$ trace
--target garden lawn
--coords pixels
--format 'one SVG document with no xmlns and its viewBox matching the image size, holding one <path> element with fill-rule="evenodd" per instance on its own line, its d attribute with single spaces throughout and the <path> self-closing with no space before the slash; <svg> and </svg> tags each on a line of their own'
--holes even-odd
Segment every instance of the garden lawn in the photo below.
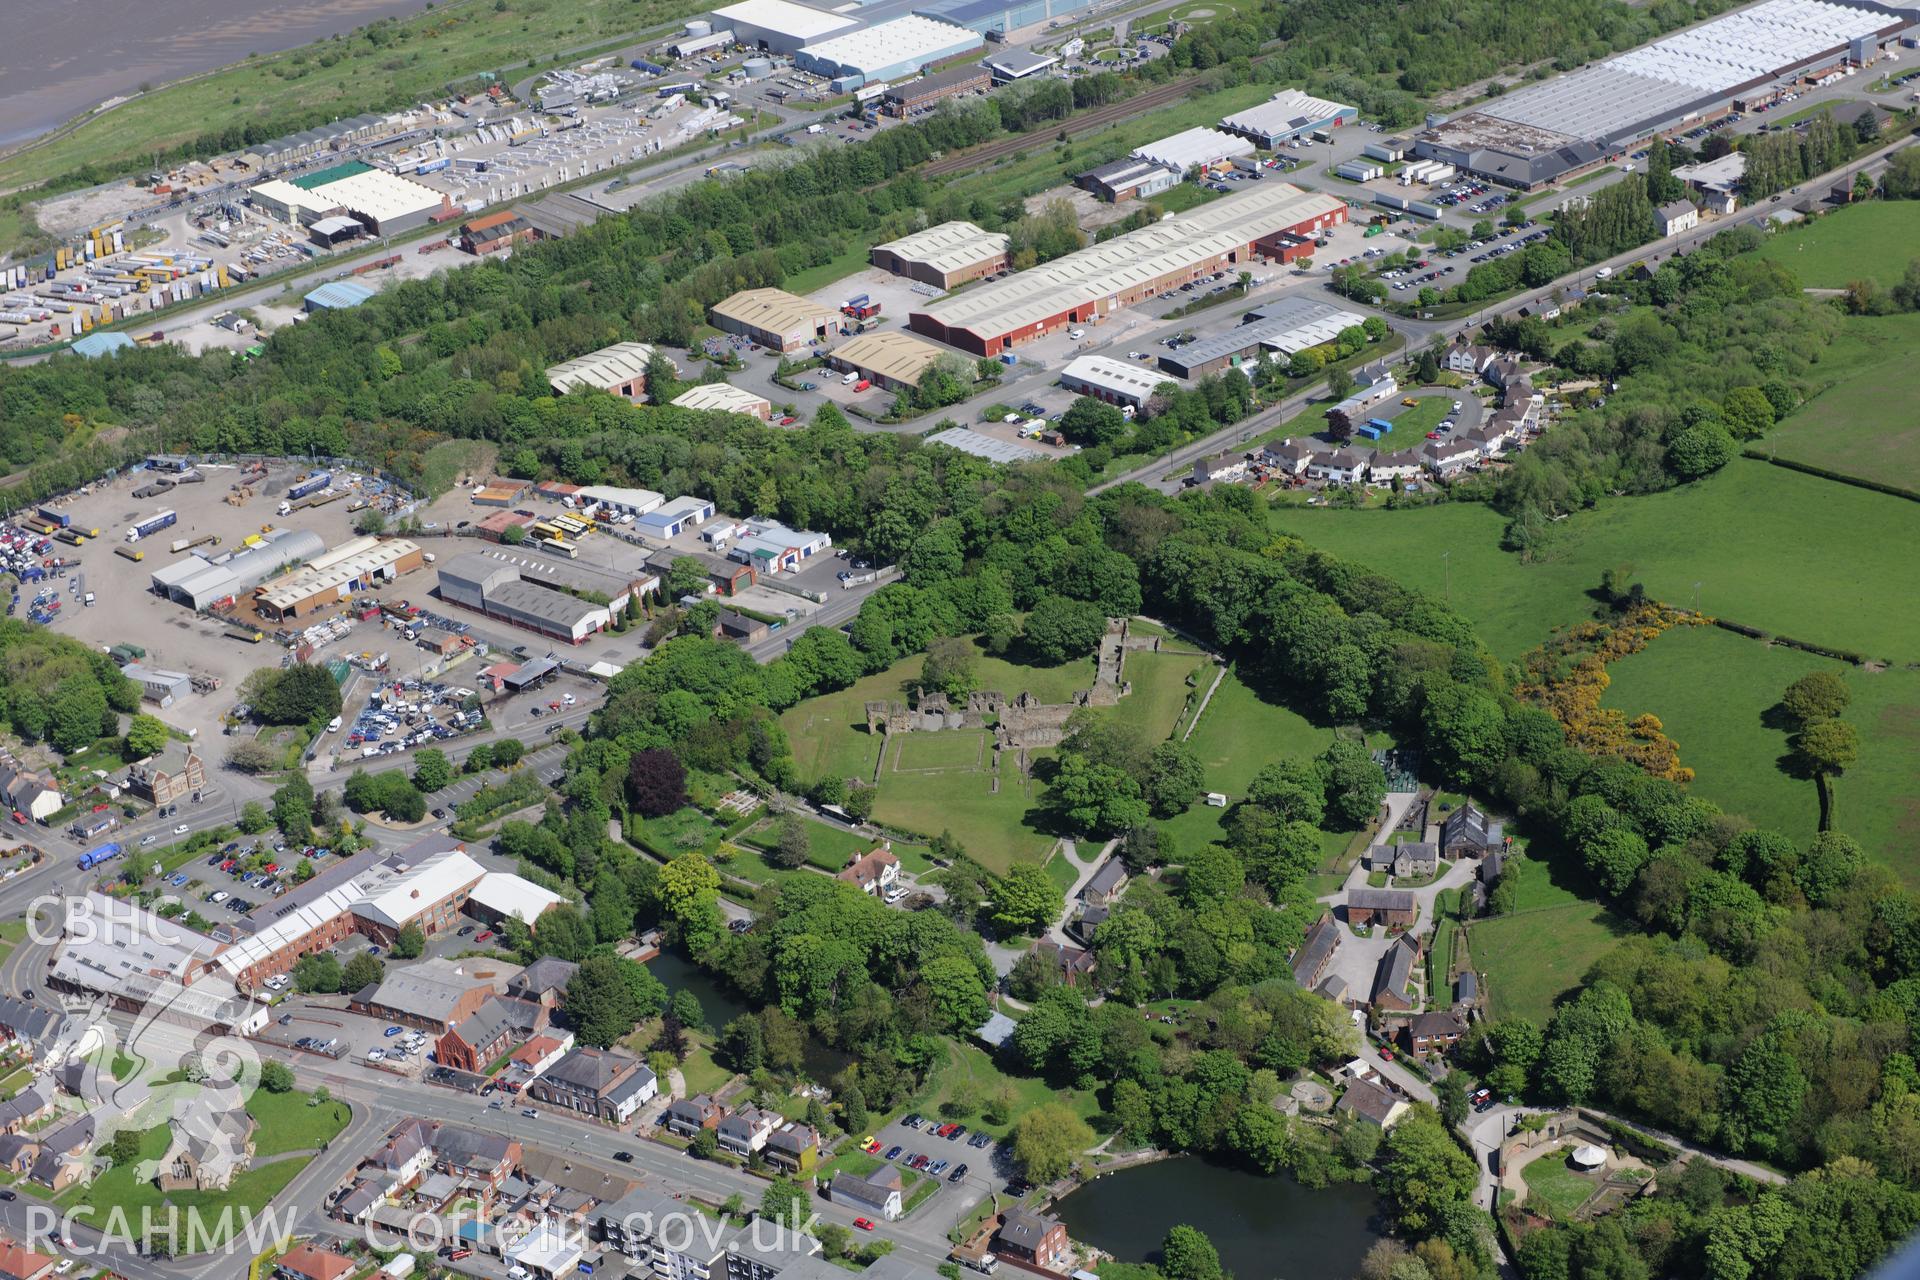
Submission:
<svg viewBox="0 0 1920 1280">
<path fill-rule="evenodd" d="M 1527 564 L 1499 547 L 1505 518 L 1482 504 L 1455 503 L 1403 511 L 1352 512 L 1275 506 L 1270 518 L 1276 528 L 1447 600 L 1474 624 L 1497 656 L 1511 660 L 1546 638 L 1552 627 L 1588 618 L 1595 607 L 1589 595 L 1607 568 L 1624 566 L 1656 598 L 1685 607 L 1698 600 L 1703 611 L 1765 630 L 1902 663 L 1920 660 L 1920 592 L 1889 590 L 1890 584 L 1909 580 L 1907 549 L 1920 542 L 1920 505 L 1757 462 L 1738 458 L 1719 473 L 1693 485 L 1642 497 L 1612 498 L 1561 523 L 1561 535 L 1541 563 Z"/>
<path fill-rule="evenodd" d="M 680 1066 L 690 1096 L 717 1091 L 732 1078 L 733 1072 L 716 1062 L 704 1036 L 695 1036 L 693 1046 Z"/>
<path fill-rule="evenodd" d="M 336 1100 L 309 1106 L 310 1094 L 297 1090 L 277 1095 L 261 1088 L 248 1100 L 246 1108 L 258 1123 L 255 1139 L 256 1159 L 292 1151 L 316 1150 L 339 1134 L 350 1120 L 348 1107 Z"/>
<path fill-rule="evenodd" d="M 1405 408 L 1390 420 L 1395 428 L 1378 442 L 1378 447 L 1389 449 L 1413 448 L 1424 442 L 1424 437 L 1451 414 L 1453 398 L 1446 394 L 1420 395 L 1417 405 Z"/>
<path fill-rule="evenodd" d="M 1528 1203 L 1542 1202 L 1558 1221 L 1571 1221 L 1575 1212 L 1589 1199 L 1599 1185 L 1594 1177 L 1576 1171 L 1569 1167 L 1565 1150 L 1546 1153 L 1524 1167 L 1520 1174 L 1529 1189 Z"/>
<path fill-rule="evenodd" d="M 839 827 L 809 819 L 803 813 L 802 818 L 809 841 L 809 863 L 823 870 L 836 873 L 845 868 L 850 857 L 867 852 L 874 845 L 872 840 Z M 896 841 L 892 848 L 906 870 L 916 872 L 928 870 L 932 866 L 925 847 Z M 741 843 L 757 850 L 772 850 L 778 843 L 778 823 L 769 820 L 741 838 Z M 778 873 L 783 870 L 763 862 L 768 870 Z"/>
<path fill-rule="evenodd" d="M 913 772 L 955 769 L 969 771 L 979 770 L 988 760 L 989 735 L 985 729 L 906 734 L 894 745 L 888 767 L 890 772 Z"/>
<path fill-rule="evenodd" d="M 634 824 L 634 832 L 650 848 L 661 856 L 670 859 L 683 853 L 697 850 L 711 856 L 720 843 L 722 828 L 700 810 L 690 805 L 661 817 L 643 819 Z"/>
<path fill-rule="evenodd" d="M 1890 287 L 1904 272 L 1910 253 L 1888 251 L 1893 246 L 1920 244 L 1920 202 L 1875 200 L 1842 208 L 1797 228 L 1774 233 L 1760 251 L 1761 255 L 1792 269 L 1806 288 L 1842 288 L 1855 280 L 1874 279 Z"/>
<path fill-rule="evenodd" d="M 1230 669 L 1213 695 L 1187 742 L 1203 765 L 1206 790 L 1224 792 L 1232 802 L 1243 799 L 1254 775 L 1266 764 L 1282 756 L 1317 757 L 1333 740 L 1333 731 L 1317 727 L 1284 706 L 1263 699 Z M 1221 822 L 1231 810 L 1212 807 L 1199 800 L 1185 812 L 1159 825 L 1174 842 L 1176 855 L 1224 838 Z M 1345 834 L 1324 833 L 1323 850 L 1330 858 L 1345 846 Z"/>
<path fill-rule="evenodd" d="M 1679 746 L 1681 762 L 1697 772 L 1691 791 L 1763 827 L 1778 830 L 1800 844 L 1810 840 L 1817 828 L 1818 800 L 1812 781 L 1790 775 L 1780 765 L 1790 749 L 1788 727 L 1772 712 L 1785 685 L 1809 672 L 1828 669 L 1843 677 L 1855 699 L 1845 717 L 1861 734 L 1860 761 L 1835 782 L 1836 828 L 1858 839 L 1869 857 L 1891 868 L 1910 884 L 1920 886 L 1920 673 L 1903 667 L 1873 672 L 1781 646 L 1773 646 L 1716 628 L 1679 628 L 1661 635 L 1644 650 L 1609 666 L 1612 683 L 1602 701 L 1630 715 L 1652 712 Z"/>
<path fill-rule="evenodd" d="M 1526 1017 L 1544 1029 L 1551 1016 L 1556 998 L 1580 983 L 1589 967 L 1621 939 L 1642 932 L 1630 922 L 1619 919 L 1599 904 L 1577 901 L 1570 904 L 1476 921 L 1471 925 L 1468 944 L 1477 971 L 1483 976 L 1495 1018 Z"/>
<path fill-rule="evenodd" d="M 1010 757 L 1003 763 L 999 791 L 992 791 L 993 777 L 988 771 L 915 774 L 883 773 L 873 815 L 880 824 L 931 837 L 948 831 L 975 861 L 999 875 L 1016 862 L 1042 862 L 1055 839 L 1028 824 L 1028 813 L 1038 805 L 1043 789 L 1037 782 L 1019 777 Z"/>
<path fill-rule="evenodd" d="M 1844 336 L 1829 349 L 1845 361 L 1823 360 L 1823 367 L 1845 368 L 1837 381 L 1774 429 L 1760 447 L 1777 456 L 1845 474 L 1920 490 L 1920 422 L 1908 407 L 1920 400 L 1920 364 L 1912 356 L 1920 346 L 1920 313 L 1893 316 L 1849 318 Z"/>
</svg>

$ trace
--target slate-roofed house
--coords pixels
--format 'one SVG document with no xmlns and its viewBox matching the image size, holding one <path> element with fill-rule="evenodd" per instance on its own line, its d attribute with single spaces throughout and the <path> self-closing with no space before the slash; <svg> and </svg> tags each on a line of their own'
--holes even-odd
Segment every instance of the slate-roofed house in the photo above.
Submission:
<svg viewBox="0 0 1920 1280">
<path fill-rule="evenodd" d="M 1411 842 L 1392 847 L 1392 874 L 1398 878 L 1418 878 L 1431 877 L 1438 869 L 1438 848 L 1436 844 L 1424 842 Z"/>
<path fill-rule="evenodd" d="M 818 1162 L 819 1138 L 817 1131 L 802 1122 L 792 1121 L 779 1126 L 768 1135 L 763 1153 L 767 1164 L 792 1174 L 803 1174 L 811 1171 Z"/>
<path fill-rule="evenodd" d="M 1470 375 L 1477 375 L 1495 359 L 1497 354 L 1491 347 L 1462 343 L 1456 343 L 1446 351 L 1441 367 L 1449 371 Z"/>
<path fill-rule="evenodd" d="M 440 1171 L 484 1182 L 496 1192 L 522 1159 L 522 1146 L 517 1140 L 446 1123 L 435 1125 L 432 1136 L 433 1164 Z"/>
<path fill-rule="evenodd" d="M 1312 438 L 1295 439 L 1290 437 L 1265 445 L 1261 451 L 1259 461 L 1271 469 L 1285 475 L 1297 477 L 1303 474 L 1318 453 L 1325 450 Z"/>
<path fill-rule="evenodd" d="M 237 1089 L 233 1090 L 236 1105 L 200 1110 L 183 1099 L 175 1111 L 174 1128 L 178 1145 L 155 1175 L 155 1184 L 162 1192 L 226 1190 L 234 1177 L 250 1165 L 254 1149 L 255 1119 L 237 1104 Z"/>
<path fill-rule="evenodd" d="M 1405 927 L 1413 925 L 1417 912 L 1417 901 L 1412 891 L 1359 887 L 1350 891 L 1348 901 L 1348 922 L 1356 926 L 1376 924 L 1392 927 Z"/>
<path fill-rule="evenodd" d="M 902 1212 L 902 1180 L 898 1169 L 891 1165 L 884 1165 L 864 1176 L 843 1172 L 835 1175 L 830 1184 L 830 1197 L 834 1203 L 879 1214 L 889 1221 L 899 1218 Z"/>
<path fill-rule="evenodd" d="M 40 1144 L 28 1134 L 0 1134 L 0 1168 L 22 1177 L 29 1172 L 41 1149 Z"/>
<path fill-rule="evenodd" d="M 746 1105 L 733 1111 L 721 1119 L 716 1127 L 716 1135 L 721 1149 L 742 1157 L 763 1149 L 770 1135 L 782 1118 L 777 1113 Z"/>
<path fill-rule="evenodd" d="M 880 847 L 850 858 L 847 866 L 835 876 L 838 880 L 852 884 L 868 895 L 882 894 L 898 882 L 900 861 L 887 847 Z"/>
<path fill-rule="evenodd" d="M 1125 863 L 1116 855 L 1110 855 L 1101 864 L 1081 889 L 1080 897 L 1089 904 L 1110 905 L 1123 891 L 1129 879 Z"/>
<path fill-rule="evenodd" d="M 1459 1007 L 1470 1009 L 1477 1007 L 1479 1000 L 1479 987 L 1477 975 L 1473 970 L 1462 970 L 1456 977 L 1456 1003 Z"/>
<path fill-rule="evenodd" d="M 424 1119 L 406 1119 L 389 1132 L 387 1140 L 363 1165 L 363 1169 L 378 1171 L 389 1193 L 410 1186 L 432 1163 L 434 1154 L 432 1145 L 433 1125 Z"/>
<path fill-rule="evenodd" d="M 15 1134 L 47 1115 L 51 1107 L 51 1098 L 44 1088 L 37 1083 L 24 1089 L 12 1099 L 0 1104 L 0 1133 Z"/>
<path fill-rule="evenodd" d="M 511 998 L 532 1001 L 550 1008 L 558 1007 L 564 996 L 566 986 L 579 967 L 577 963 L 553 957 L 541 957 L 507 982 L 506 993 Z"/>
<path fill-rule="evenodd" d="M 526 1087 L 525 1093 L 542 1102 L 592 1116 L 608 1123 L 623 1124 L 658 1091 L 656 1074 L 636 1058 L 621 1053 L 582 1046 L 573 1049 Z"/>
<path fill-rule="evenodd" d="M 661 1122 L 669 1131 L 681 1137 L 691 1139 L 702 1129 L 717 1128 L 721 1118 L 726 1114 L 726 1109 L 707 1095 L 703 1094 L 688 1098 L 679 1099 L 670 1104 L 662 1115 Z"/>
<path fill-rule="evenodd" d="M 8 996 L 0 996 L 0 1039 L 20 1044 L 32 1057 L 37 1058 L 53 1044 L 64 1019 L 57 1009 Z"/>
<path fill-rule="evenodd" d="M 1297 983 L 1304 989 L 1313 989 L 1319 984 L 1340 942 L 1339 930 L 1331 912 L 1326 912 L 1308 930 L 1301 944 L 1292 955 L 1290 964 Z"/>
<path fill-rule="evenodd" d="M 1407 1104 L 1384 1087 L 1364 1079 L 1356 1079 L 1349 1084 L 1336 1104 L 1336 1109 L 1385 1130 L 1397 1122 L 1407 1109 Z"/>
<path fill-rule="evenodd" d="M 1474 804 L 1467 802 L 1448 815 L 1441 824 L 1440 847 L 1447 858 L 1457 858 L 1465 856 L 1480 857 L 1505 847 L 1504 824 L 1492 820 Z"/>
<path fill-rule="evenodd" d="M 1467 1031 L 1466 1023 L 1458 1014 L 1451 1011 L 1428 1011 L 1415 1014 L 1408 1024 L 1406 1031 L 1409 1045 L 1416 1054 L 1431 1054 L 1449 1051 Z"/>
<path fill-rule="evenodd" d="M 1409 1012 L 1414 1006 L 1415 999 L 1410 984 L 1420 952 L 1419 940 L 1413 934 L 1402 934 L 1383 955 L 1377 967 L 1371 1002 L 1377 1010 Z"/>
<path fill-rule="evenodd" d="M 28 1174 L 30 1180 L 39 1185 L 58 1192 L 80 1180 L 86 1169 L 86 1158 L 94 1143 L 97 1125 L 92 1114 L 82 1114 L 39 1136 L 40 1149 Z"/>
<path fill-rule="evenodd" d="M 1047 1270 L 1056 1270 L 1066 1256 L 1068 1245 L 1066 1229 L 1059 1219 L 1015 1206 L 1006 1212 L 993 1239 L 993 1252 L 1032 1266 Z"/>
</svg>

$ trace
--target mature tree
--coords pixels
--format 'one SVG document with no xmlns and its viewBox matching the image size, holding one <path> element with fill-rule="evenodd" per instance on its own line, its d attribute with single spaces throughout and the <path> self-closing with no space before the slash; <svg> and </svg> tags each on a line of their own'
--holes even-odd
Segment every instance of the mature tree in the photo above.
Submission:
<svg viewBox="0 0 1920 1280">
<path fill-rule="evenodd" d="M 809 1200 L 806 1189 L 793 1179 L 783 1174 L 775 1177 L 764 1190 L 759 1208 L 759 1217 L 779 1224 L 795 1231 L 808 1218 Z"/>
<path fill-rule="evenodd" d="M 1062 434 L 1072 442 L 1090 447 L 1110 443 L 1124 433 L 1127 425 L 1125 417 L 1118 408 L 1089 397 L 1083 396 L 1076 399 L 1065 412 L 1057 425 Z"/>
<path fill-rule="evenodd" d="M 1248 787 L 1247 800 L 1268 810 L 1283 820 L 1305 822 L 1318 827 L 1325 817 L 1327 782 L 1318 767 L 1311 761 L 1296 757 L 1283 757 L 1264 766 L 1257 772 Z"/>
<path fill-rule="evenodd" d="M 1181 900 L 1194 909 L 1224 902 L 1239 894 L 1245 879 L 1244 867 L 1231 851 L 1218 844 L 1208 844 L 1200 847 L 1190 854 L 1181 868 Z"/>
<path fill-rule="evenodd" d="M 314 792 L 304 773 L 295 772 L 273 793 L 271 814 L 274 824 L 290 841 L 303 843 L 311 838 Z"/>
<path fill-rule="evenodd" d="M 1058 664 L 1090 654 L 1106 632 L 1107 618 L 1095 604 L 1051 594 L 1041 600 L 1028 615 L 1022 629 L 1024 642 L 1037 658 L 1048 664 Z"/>
<path fill-rule="evenodd" d="M 1209 1238 L 1197 1228 L 1186 1224 L 1177 1224 L 1169 1229 L 1162 1243 L 1160 1269 L 1167 1280 L 1222 1280 L 1225 1274 L 1217 1250 Z"/>
<path fill-rule="evenodd" d="M 252 673 L 243 684 L 242 691 L 252 707 L 256 719 L 268 724 L 311 724 L 340 714 L 342 709 L 340 689 L 326 668 L 308 663 L 297 663 L 285 669 L 265 668 Z"/>
<path fill-rule="evenodd" d="M 1092 762 L 1076 752 L 1067 751 L 1060 757 L 1050 792 L 1050 801 L 1063 820 L 1074 830 L 1098 837 L 1112 836 L 1148 821 L 1149 809 L 1134 778 L 1115 765 Z"/>
<path fill-rule="evenodd" d="M 1692 481 L 1718 470 L 1736 455 L 1737 445 L 1726 428 L 1713 421 L 1706 421 L 1684 429 L 1674 436 L 1668 446 L 1666 461 L 1668 468 L 1682 481 Z"/>
<path fill-rule="evenodd" d="M 282 1062 L 269 1061 L 262 1064 L 259 1077 L 260 1087 L 270 1093 L 283 1094 L 291 1091 L 296 1083 L 293 1070 Z"/>
<path fill-rule="evenodd" d="M 664 988 L 641 966 L 612 955 L 588 956 L 568 981 L 562 1002 L 571 1025 L 582 1042 L 604 1049 L 632 1032 L 639 1020 L 659 1013 L 665 1002 Z M 655 994 L 640 978 L 650 979 L 658 997 L 650 1002 L 648 996 Z M 628 966 L 640 970 L 639 976 L 628 971 Z"/>
<path fill-rule="evenodd" d="M 1008 934 L 1035 933 L 1048 927 L 1058 919 L 1064 907 L 1064 892 L 1039 865 L 1024 862 L 1015 864 L 993 886 L 993 921 L 999 929 Z"/>
<path fill-rule="evenodd" d="M 849 1081 L 841 1087 L 838 1096 L 843 1124 L 849 1133 L 863 1130 L 868 1127 L 869 1116 L 864 1093 L 856 1082 Z"/>
<path fill-rule="evenodd" d="M 370 985 L 377 984 L 384 977 L 384 964 L 380 959 L 364 951 L 359 951 L 350 958 L 343 969 L 341 989 L 350 993 L 357 992 Z"/>
<path fill-rule="evenodd" d="M 307 993 L 331 994 L 340 991 L 342 983 L 342 972 L 337 958 L 330 952 L 317 952 L 302 957 L 295 963 L 292 973 L 295 984 L 300 991 Z"/>
<path fill-rule="evenodd" d="M 1721 402 L 1721 420 L 1731 433 L 1738 439 L 1752 439 L 1763 435 L 1775 423 L 1775 411 L 1771 402 L 1757 386 L 1737 386 L 1728 391 Z"/>
<path fill-rule="evenodd" d="M 659 817 L 676 811 L 688 803 L 685 768 L 671 751 L 660 748 L 651 748 L 634 753 L 628 767 L 627 792 L 636 812 L 645 817 Z"/>
<path fill-rule="evenodd" d="M 1832 780 L 1844 774 L 1858 759 L 1860 743 L 1858 732 L 1851 723 L 1841 720 L 1825 720 L 1811 724 L 1793 738 L 1794 755 L 1814 778 L 1820 790 L 1821 810 L 1820 824 L 1823 831 L 1831 828 L 1834 816 Z"/>
<path fill-rule="evenodd" d="M 1037 999 L 1044 991 L 1060 982 L 1059 968 L 1055 962 L 1040 950 L 1028 950 L 1016 960 L 1007 977 L 1008 990 L 1017 999 L 1027 1002 Z M 1099 926 L 1103 929 L 1108 928 L 1110 921 Z"/>
<path fill-rule="evenodd" d="M 413 784 L 421 793 L 432 793 L 447 786 L 453 781 L 454 771 L 444 752 L 437 748 L 427 747 L 415 752 L 413 759 L 414 767 Z"/>
<path fill-rule="evenodd" d="M 1363 744 L 1349 738 L 1339 738 L 1330 744 L 1320 761 L 1320 772 L 1324 780 L 1327 820 L 1337 829 L 1357 829 L 1375 817 L 1386 794 L 1386 778 L 1383 770 Z"/>
<path fill-rule="evenodd" d="M 1396 1225 L 1412 1235 L 1425 1235 L 1439 1226 L 1450 1206 L 1469 1202 L 1479 1179 L 1474 1159 L 1455 1142 L 1437 1114 L 1424 1104 L 1415 1104 L 1383 1139 L 1380 1151 L 1380 1170 L 1376 1184 Z"/>
<path fill-rule="evenodd" d="M 957 953 L 947 953 L 930 957 L 920 965 L 919 977 L 928 994 L 937 1025 L 948 1032 L 966 1033 L 983 1024 L 991 1012 L 980 968 L 965 956 Z"/>
<path fill-rule="evenodd" d="M 972 640 L 965 637 L 938 637 L 928 646 L 918 684 L 921 689 L 943 692 L 956 701 L 956 705 L 977 687 L 976 664 L 976 650 Z"/>
<path fill-rule="evenodd" d="M 257 834 L 268 829 L 274 823 L 265 805 L 255 800 L 251 800 L 242 806 L 237 824 L 240 833 L 249 835 Z"/>
<path fill-rule="evenodd" d="M 1449 1070 L 1435 1082 L 1436 1103 L 1441 1117 L 1449 1127 L 1459 1126 L 1469 1114 L 1469 1107 L 1465 1074 L 1457 1070 Z"/>
<path fill-rule="evenodd" d="M 145 759 L 159 754 L 167 746 L 168 734 L 165 724 L 157 718 L 147 714 L 137 714 L 129 720 L 125 741 L 125 757 L 132 760 Z"/>
<path fill-rule="evenodd" d="M 1618 895 L 1625 892 L 1651 856 L 1646 840 L 1633 830 L 1623 827 L 1616 827 L 1599 832 L 1584 844 L 1582 851 L 1587 868 L 1610 893 Z"/>
<path fill-rule="evenodd" d="M 1065 1103 L 1049 1102 L 1033 1108 L 1022 1117 L 1014 1132 L 1013 1159 L 1024 1176 L 1034 1183 L 1049 1183 L 1067 1175 L 1080 1154 L 1095 1143 L 1094 1134 L 1085 1121 Z"/>
<path fill-rule="evenodd" d="M 1829 671 L 1816 671 L 1801 677 L 1790 684 L 1782 694 L 1781 703 L 1784 710 L 1803 728 L 1825 720 L 1835 719 L 1844 714 L 1851 702 L 1851 691 L 1843 679 L 1836 673 Z"/>
<path fill-rule="evenodd" d="M 702 1030 L 706 1024 L 706 1018 L 703 1006 L 694 992 L 684 987 L 672 993 L 669 1005 L 670 1011 L 683 1027 L 696 1031 Z"/>
<path fill-rule="evenodd" d="M 1196 753 L 1184 742 L 1168 741 L 1156 745 L 1149 754 L 1142 786 L 1144 797 L 1154 815 L 1163 818 L 1170 818 L 1184 812 L 1198 797 L 1204 785 L 1204 770 Z"/>
<path fill-rule="evenodd" d="M 796 814 L 786 814 L 778 825 L 775 847 L 770 852 L 771 860 L 781 867 L 795 869 L 805 865 L 811 855 L 811 843 L 806 823 Z"/>
<path fill-rule="evenodd" d="M 491 744 L 491 757 L 494 767 L 509 768 L 519 762 L 525 754 L 525 744 L 516 738 L 507 737 L 497 740 Z"/>
</svg>

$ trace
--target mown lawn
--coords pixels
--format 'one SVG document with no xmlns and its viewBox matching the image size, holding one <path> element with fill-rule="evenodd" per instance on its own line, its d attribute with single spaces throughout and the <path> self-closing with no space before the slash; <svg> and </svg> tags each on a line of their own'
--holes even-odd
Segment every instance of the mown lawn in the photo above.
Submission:
<svg viewBox="0 0 1920 1280">
<path fill-rule="evenodd" d="M 1147 743 L 1165 741 L 1181 718 L 1190 696 L 1197 698 L 1211 681 L 1212 663 L 1191 654 L 1140 651 L 1127 654 L 1122 678 L 1130 684 L 1132 690 L 1104 713 L 1121 723 L 1135 727 Z"/>
<path fill-rule="evenodd" d="M 1312 757 L 1321 753 L 1333 739 L 1332 730 L 1317 727 L 1286 707 L 1263 699 L 1231 669 L 1216 689 L 1188 742 L 1205 770 L 1205 788 L 1226 794 L 1233 802 L 1244 798 L 1248 784 L 1262 766 L 1282 756 Z M 1175 855 L 1223 838 L 1222 821 L 1230 810 L 1208 806 L 1202 801 L 1159 826 L 1174 841 Z M 1327 832 L 1323 850 L 1330 856 L 1344 847 L 1347 835 Z"/>
<path fill-rule="evenodd" d="M 945 1040 L 946 1060 L 929 1075 L 926 1086 L 907 1104 L 898 1109 L 901 1114 L 917 1111 L 924 1116 L 963 1121 L 971 1128 L 1006 1137 L 1023 1114 L 1042 1103 L 1060 1101 L 1089 1120 L 1101 1111 L 1094 1090 L 1058 1089 L 1043 1079 L 1012 1075 L 1001 1070 L 985 1052 L 973 1044 Z M 1011 1100 L 1006 1123 L 989 1123 L 981 1113 L 1001 1089 L 1008 1090 Z"/>
<path fill-rule="evenodd" d="M 1920 419 L 1906 407 L 1920 401 L 1920 364 L 1912 355 L 1920 346 L 1920 313 L 1893 316 L 1849 318 L 1843 337 L 1829 349 L 1835 359 L 1823 360 L 1823 369 L 1831 369 L 1837 380 L 1773 430 L 1760 447 L 1781 457 L 1850 475 L 1920 489 Z"/>
<path fill-rule="evenodd" d="M 1643 497 L 1612 498 L 1561 523 L 1561 536 L 1542 562 L 1529 564 L 1499 547 L 1505 518 L 1482 504 L 1457 503 L 1404 511 L 1350 512 L 1275 506 L 1270 517 L 1275 527 L 1449 601 L 1475 625 L 1496 655 L 1509 660 L 1542 641 L 1553 627 L 1590 617 L 1595 604 L 1589 595 L 1607 568 L 1626 566 L 1654 597 L 1685 607 L 1697 600 L 1702 611 L 1762 629 L 1902 663 L 1920 660 L 1920 592 L 1890 589 L 1911 577 L 1907 549 L 1920 541 L 1920 505 L 1747 459 L 1739 459 L 1697 484 Z"/>
<path fill-rule="evenodd" d="M 1818 288 L 1842 288 L 1855 280 L 1874 279 L 1887 286 L 1899 280 L 1910 254 L 1888 251 L 1890 246 L 1920 244 L 1920 205 L 1912 201 L 1874 201 L 1849 206 L 1798 227 L 1774 233 L 1760 251 L 1762 256 L 1785 265 L 1797 275 L 1804 286 Z"/>
<path fill-rule="evenodd" d="M 1482 974 L 1495 1018 L 1525 1017 L 1544 1028 L 1560 995 L 1579 984 L 1588 968 L 1622 938 L 1641 932 L 1633 923 L 1620 919 L 1596 903 L 1577 901 L 1568 904 L 1477 921 L 1471 925 L 1468 943 L 1476 970 Z"/>
<path fill-rule="evenodd" d="M 247 1109 L 259 1124 L 255 1137 L 256 1156 L 262 1158 L 286 1152 L 319 1148 L 341 1132 L 350 1121 L 350 1113 L 345 1104 L 335 1101 L 310 1106 L 310 1094 L 297 1090 L 277 1095 L 261 1088 L 248 1100 Z"/>
<path fill-rule="evenodd" d="M 1524 1167 L 1520 1174 L 1529 1191 L 1528 1203 L 1541 1202 L 1558 1221 L 1570 1221 L 1574 1213 L 1594 1192 L 1599 1184 L 1595 1177 L 1577 1171 L 1570 1166 L 1565 1152 L 1549 1152 Z"/>
<path fill-rule="evenodd" d="M 1814 784 L 1782 767 L 1790 751 L 1789 728 L 1775 710 L 1781 691 L 1793 680 L 1815 670 L 1830 670 L 1843 677 L 1855 699 L 1845 717 L 1861 734 L 1860 759 L 1835 784 L 1837 828 L 1858 839 L 1868 854 L 1914 884 L 1920 884 L 1920 672 L 1899 668 L 1873 672 L 1781 646 L 1772 646 L 1716 628 L 1680 628 L 1660 636 L 1647 649 L 1609 666 L 1612 683 L 1603 702 L 1628 714 L 1653 713 L 1679 745 L 1681 762 L 1696 770 L 1693 792 L 1763 827 L 1777 830 L 1800 843 L 1812 839 L 1818 822 L 1818 801 Z"/>
</svg>

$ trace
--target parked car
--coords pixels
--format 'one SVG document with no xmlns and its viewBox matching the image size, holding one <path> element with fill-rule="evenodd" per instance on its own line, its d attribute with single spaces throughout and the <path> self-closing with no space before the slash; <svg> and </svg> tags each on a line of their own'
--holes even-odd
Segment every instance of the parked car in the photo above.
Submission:
<svg viewBox="0 0 1920 1280">
<path fill-rule="evenodd" d="M 965 1163 L 961 1163 L 952 1170 L 948 1177 L 949 1183 L 957 1183 L 964 1179 L 969 1171 L 969 1166 Z"/>
<path fill-rule="evenodd" d="M 863 1216 L 855 1219 L 853 1225 L 859 1229 L 870 1232 L 875 1230 L 875 1226 L 873 1222 Z"/>
</svg>

